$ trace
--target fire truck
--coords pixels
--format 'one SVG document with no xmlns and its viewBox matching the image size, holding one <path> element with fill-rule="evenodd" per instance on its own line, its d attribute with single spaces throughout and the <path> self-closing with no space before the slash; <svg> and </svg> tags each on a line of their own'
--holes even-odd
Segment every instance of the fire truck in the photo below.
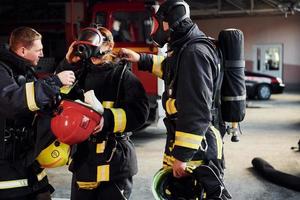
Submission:
<svg viewBox="0 0 300 200">
<path fill-rule="evenodd" d="M 6 42 L 10 31 L 19 26 L 23 25 L 32 27 L 39 31 L 43 36 L 44 53 L 45 57 L 41 59 L 37 69 L 41 73 L 51 73 L 55 70 L 54 68 L 65 55 L 68 47 L 75 39 L 80 29 L 88 26 L 93 23 L 99 24 L 107 28 L 112 31 L 115 42 L 115 52 L 124 47 L 129 48 L 137 52 L 158 53 L 158 49 L 153 44 L 150 37 L 151 27 L 151 7 L 158 3 L 152 0 L 120 0 L 108 1 L 104 0 L 100 1 L 92 0 L 73 0 L 59 1 L 55 0 L 41 1 L 31 0 L 19 5 L 17 0 L 6 1 L 5 6 L 0 9 L 0 42 Z M 149 98 L 150 108 L 150 114 L 146 126 L 157 122 L 158 118 L 158 102 L 160 98 L 162 84 L 156 77 L 151 74 L 137 70 L 137 66 L 133 64 L 131 68 L 133 72 L 143 84 Z"/>
</svg>

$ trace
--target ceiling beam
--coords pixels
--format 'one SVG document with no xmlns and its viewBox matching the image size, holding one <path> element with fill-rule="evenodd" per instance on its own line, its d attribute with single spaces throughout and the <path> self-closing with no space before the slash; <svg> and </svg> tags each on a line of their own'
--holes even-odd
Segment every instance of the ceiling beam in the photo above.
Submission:
<svg viewBox="0 0 300 200">
<path fill-rule="evenodd" d="M 241 10 L 244 10 L 244 8 L 239 5 L 235 2 L 231 0 L 225 0 L 226 2 Z"/>
</svg>

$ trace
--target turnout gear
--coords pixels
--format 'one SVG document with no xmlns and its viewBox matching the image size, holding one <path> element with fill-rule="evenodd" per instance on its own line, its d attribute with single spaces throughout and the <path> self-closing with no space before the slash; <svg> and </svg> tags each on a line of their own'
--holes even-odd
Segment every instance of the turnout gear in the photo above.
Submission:
<svg viewBox="0 0 300 200">
<path fill-rule="evenodd" d="M 51 188 L 48 182 L 47 177 L 45 172 L 35 160 L 38 154 L 46 147 L 55 140 L 53 135 L 50 130 L 50 116 L 49 111 L 54 102 L 53 101 L 54 97 L 59 93 L 59 89 L 62 85 L 57 76 L 50 76 L 43 79 L 37 79 L 32 65 L 28 62 L 15 54 L 9 50 L 4 48 L 0 48 L 0 100 L 1 104 L 0 115 L 1 117 L 0 122 L 1 126 L 0 133 L 0 199 L 19 198 L 38 192 L 42 190 Z M 35 113 L 39 110 L 39 114 Z"/>
<path fill-rule="evenodd" d="M 149 107 L 147 98 L 144 89 L 139 81 L 123 63 L 115 63 L 109 62 L 99 65 L 89 65 L 89 67 L 85 67 L 86 73 L 80 79 L 77 86 L 86 91 L 94 90 L 94 94 L 104 107 L 104 111 L 102 116 L 104 119 L 104 124 L 102 130 L 85 141 L 76 145 L 77 147 L 70 165 L 70 169 L 73 173 L 74 188 L 72 190 L 72 199 L 80 199 L 83 195 L 90 199 L 95 199 L 95 196 L 107 196 L 103 190 L 107 187 L 111 189 L 115 190 L 114 182 L 125 180 L 131 177 L 137 173 L 137 161 L 134 146 L 129 137 L 132 131 L 142 126 L 148 117 Z M 71 97 L 75 99 L 79 97 L 84 98 L 83 93 L 79 94 L 80 90 L 73 89 L 67 97 Z M 57 71 L 74 68 L 64 60 Z M 131 186 L 126 189 L 129 197 L 131 190 Z"/>
<path fill-rule="evenodd" d="M 93 132 L 95 128 L 100 122 L 102 120 L 102 116 L 97 112 L 90 107 L 84 105 L 76 102 L 67 100 L 63 100 L 58 107 L 56 112 L 51 120 L 51 129 L 59 141 L 70 145 L 79 143 L 84 141 L 89 138 L 89 137 Z"/>
<path fill-rule="evenodd" d="M 101 54 L 100 49 L 101 46 L 103 42 L 103 37 L 101 33 L 95 28 L 90 28 L 92 27 L 88 28 L 85 28 L 81 30 L 78 37 L 78 42 L 77 40 L 74 46 L 75 46 L 75 52 L 74 52 L 76 56 L 80 56 L 83 59 L 89 59 L 89 58 L 94 56 L 95 57 L 99 56 Z"/>
<path fill-rule="evenodd" d="M 205 37 L 204 33 L 200 31 L 196 25 L 188 25 L 185 35 L 179 38 L 173 38 L 174 43 L 170 44 L 170 52 L 167 58 L 160 56 L 145 54 L 141 54 L 141 58 L 138 66 L 140 70 L 149 71 L 162 78 L 165 83 L 165 90 L 162 97 L 163 106 L 166 112 L 166 117 L 164 120 L 167 130 L 167 144 L 165 150 L 164 164 L 171 167 L 174 157 L 182 161 L 197 161 L 211 159 L 222 160 L 222 139 L 218 130 L 212 126 L 212 111 L 213 91 L 217 86 L 214 84 L 218 81 L 219 70 L 218 66 L 219 60 L 214 50 L 208 45 L 200 43 L 193 43 L 189 45 L 189 48 L 185 48 L 181 55 L 184 60 L 179 62 L 178 72 L 175 71 L 178 53 L 183 45 L 194 38 L 201 37 Z M 206 142 L 208 144 L 206 152 L 205 150 Z"/>
<path fill-rule="evenodd" d="M 160 6 L 157 12 L 152 16 L 152 20 L 153 22 L 151 34 L 150 34 L 153 40 L 157 45 L 157 46 L 162 47 L 168 42 L 170 35 L 170 31 L 173 31 L 174 28 L 179 25 L 179 23 L 186 19 L 186 18 L 190 18 L 190 11 L 189 6 L 185 1 L 181 0 L 176 0 L 172 1 L 167 1 L 161 5 Z M 171 30 L 164 30 L 163 23 L 163 21 L 168 22 L 170 29 Z"/>
<path fill-rule="evenodd" d="M 139 70 L 149 71 L 163 79 L 165 84 L 165 90 L 162 97 L 163 106 L 166 112 L 166 117 L 164 121 L 167 131 L 167 136 L 163 163 L 164 167 L 172 167 L 173 163 L 175 159 L 184 162 L 191 166 L 196 166 L 207 165 L 211 161 L 217 166 L 220 173 L 220 179 L 222 179 L 223 173 L 223 143 L 221 135 L 219 131 L 214 125 L 214 95 L 219 87 L 218 83 L 220 76 L 220 61 L 215 46 L 210 42 L 195 42 L 199 38 L 207 38 L 204 33 L 199 30 L 198 27 L 187 18 L 179 23 L 175 30 L 171 35 L 167 57 L 145 54 L 140 54 L 140 59 L 138 65 Z"/>
</svg>

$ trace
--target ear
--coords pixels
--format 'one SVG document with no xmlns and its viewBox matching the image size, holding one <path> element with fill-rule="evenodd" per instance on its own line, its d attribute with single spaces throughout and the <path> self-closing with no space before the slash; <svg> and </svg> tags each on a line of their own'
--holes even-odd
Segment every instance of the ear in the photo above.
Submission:
<svg viewBox="0 0 300 200">
<path fill-rule="evenodd" d="M 20 47 L 14 52 L 21 57 L 25 57 L 26 53 L 26 48 L 24 47 Z"/>
<path fill-rule="evenodd" d="M 24 47 L 21 47 L 21 53 L 23 58 L 26 54 L 26 50 L 28 50 Z"/>
</svg>

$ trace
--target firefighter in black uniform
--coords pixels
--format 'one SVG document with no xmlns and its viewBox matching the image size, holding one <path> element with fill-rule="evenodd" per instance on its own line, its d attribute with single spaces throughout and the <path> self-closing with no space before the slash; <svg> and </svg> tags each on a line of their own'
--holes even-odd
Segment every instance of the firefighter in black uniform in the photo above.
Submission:
<svg viewBox="0 0 300 200">
<path fill-rule="evenodd" d="M 151 36 L 156 44 L 161 47 L 168 43 L 167 57 L 142 53 L 139 54 L 129 49 L 120 49 L 119 56 L 131 62 L 138 62 L 138 66 L 139 70 L 148 71 L 163 79 L 165 84 L 165 90 L 162 97 L 163 106 L 166 112 L 166 116 L 164 122 L 167 129 L 167 137 L 163 162 L 163 167 L 173 167 L 173 176 L 178 178 L 187 176 L 186 168 L 189 166 L 210 165 L 214 164 L 218 169 L 219 174 L 223 175 L 222 158 L 222 138 L 218 130 L 212 125 L 213 121 L 213 116 L 212 112 L 214 91 L 217 87 L 216 83 L 219 70 L 218 66 L 219 60 L 213 46 L 206 44 L 193 42 L 189 43 L 193 39 L 207 36 L 190 20 L 189 6 L 182 0 L 169 0 L 160 5 L 158 10 L 153 17 L 153 26 Z M 182 52 L 180 59 L 178 57 L 179 52 L 185 44 L 189 44 Z"/>
<path fill-rule="evenodd" d="M 89 200 L 102 199 L 100 200 L 110 199 L 119 200 L 128 199 L 131 193 L 132 187 L 132 176 L 137 173 L 137 161 L 135 151 L 133 144 L 129 138 L 130 132 L 138 128 L 144 124 L 148 116 L 149 110 L 148 100 L 143 87 L 139 80 L 133 74 L 133 73 L 116 60 L 111 52 L 114 45 L 113 37 L 110 31 L 102 27 L 97 27 L 103 37 L 103 43 L 101 46 L 101 54 L 88 59 L 84 66 L 80 62 L 84 60 L 78 56 L 74 56 L 76 49 L 74 44 L 70 46 L 66 59 L 61 64 L 57 71 L 64 69 L 75 69 L 78 62 L 81 69 L 85 69 L 86 73 L 78 74 L 79 88 L 74 87 L 68 95 L 79 98 L 84 96 L 83 92 L 89 91 L 93 90 L 96 97 L 103 106 L 104 110 L 103 114 L 104 122 L 103 127 L 97 130 L 99 132 L 90 137 L 87 141 L 77 145 L 77 149 L 74 155 L 70 168 L 73 173 L 71 200 L 78 200 L 84 199 Z"/>
<path fill-rule="evenodd" d="M 73 71 L 64 71 L 59 74 L 47 77 L 43 79 L 37 79 L 34 69 L 41 57 L 43 57 L 43 47 L 41 42 L 42 36 L 36 31 L 28 27 L 19 27 L 10 34 L 9 48 L 4 47 L 0 49 L 0 113 L 1 117 L 0 124 L 0 199 L 11 200 L 15 199 L 20 200 L 28 200 L 51 199 L 50 194 L 53 189 L 49 183 L 45 171 L 37 163 L 36 158 L 42 150 L 54 140 L 52 133 L 50 131 L 50 117 L 47 116 L 48 111 L 53 103 L 56 96 L 59 92 L 60 87 L 64 85 L 70 85 L 76 80 Z"/>
</svg>

